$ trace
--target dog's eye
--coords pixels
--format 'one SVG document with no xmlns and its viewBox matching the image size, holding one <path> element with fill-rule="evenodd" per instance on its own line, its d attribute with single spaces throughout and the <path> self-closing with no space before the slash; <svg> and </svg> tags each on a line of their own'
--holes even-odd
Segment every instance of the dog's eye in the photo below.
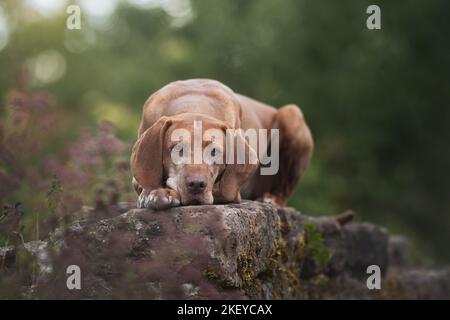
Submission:
<svg viewBox="0 0 450 320">
<path fill-rule="evenodd" d="M 220 156 L 222 154 L 222 150 L 220 148 L 214 147 L 211 151 L 210 155 L 213 157 Z"/>
<path fill-rule="evenodd" d="M 172 151 L 176 152 L 180 155 L 183 156 L 183 146 L 180 144 L 176 144 L 172 149 Z"/>
</svg>

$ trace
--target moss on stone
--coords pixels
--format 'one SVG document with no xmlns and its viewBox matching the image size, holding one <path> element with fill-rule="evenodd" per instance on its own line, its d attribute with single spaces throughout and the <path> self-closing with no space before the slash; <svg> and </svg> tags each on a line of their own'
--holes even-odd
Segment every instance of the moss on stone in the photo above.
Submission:
<svg viewBox="0 0 450 320">
<path fill-rule="evenodd" d="M 403 299 L 406 297 L 406 293 L 401 281 L 401 280 L 394 274 L 385 278 L 382 285 L 382 289 L 380 290 L 375 290 L 374 289 L 376 298 L 389 300 L 392 299 Z"/>
<path fill-rule="evenodd" d="M 304 227 L 307 232 L 307 242 L 306 240 L 308 250 L 309 250 L 320 265 L 325 266 L 329 263 L 332 257 L 332 253 L 326 244 L 324 239 L 321 234 L 316 225 L 312 223 L 304 223 Z"/>
<path fill-rule="evenodd" d="M 240 276 L 242 280 L 244 286 L 250 285 L 254 277 L 254 273 L 252 269 L 252 257 L 246 254 L 242 254 L 238 257 L 237 264 L 237 269 Z"/>
<path fill-rule="evenodd" d="M 270 282 L 273 286 L 271 292 L 274 299 L 285 297 L 288 291 L 292 297 L 298 296 L 299 284 L 299 274 L 305 260 L 307 253 L 307 244 L 304 232 L 298 236 L 295 242 L 294 253 L 292 250 L 287 239 L 292 228 L 288 223 L 277 217 L 277 226 L 278 238 L 275 242 L 272 249 L 272 254 L 268 261 L 267 270 L 257 277 Z M 251 265 L 251 261 L 246 257 L 241 257 L 239 265 L 242 273 L 246 276 L 244 289 L 248 295 L 248 289 L 252 289 L 253 296 L 249 295 L 251 297 L 256 297 L 260 298 L 262 295 L 262 289 L 260 279 L 251 280 L 255 275 L 245 272 Z"/>
<path fill-rule="evenodd" d="M 203 275 L 208 279 L 213 280 L 217 280 L 219 278 L 219 274 L 218 276 L 217 272 L 207 269 L 206 268 L 203 272 Z"/>
</svg>

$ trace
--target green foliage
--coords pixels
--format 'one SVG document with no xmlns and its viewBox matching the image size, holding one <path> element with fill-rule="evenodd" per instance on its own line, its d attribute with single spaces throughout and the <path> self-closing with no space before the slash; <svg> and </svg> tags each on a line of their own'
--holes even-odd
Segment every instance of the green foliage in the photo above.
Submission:
<svg viewBox="0 0 450 320">
<path fill-rule="evenodd" d="M 307 233 L 307 242 L 306 240 L 307 249 L 312 253 L 314 258 L 318 261 L 320 265 L 325 266 L 329 263 L 332 257 L 332 253 L 326 244 L 316 225 L 312 223 L 304 223 L 304 227 Z"/>
</svg>

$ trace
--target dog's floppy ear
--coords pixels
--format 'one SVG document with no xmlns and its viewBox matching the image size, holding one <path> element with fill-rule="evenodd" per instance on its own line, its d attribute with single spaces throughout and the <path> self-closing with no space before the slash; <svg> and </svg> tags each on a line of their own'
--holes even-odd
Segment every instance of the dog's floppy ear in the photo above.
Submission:
<svg viewBox="0 0 450 320">
<path fill-rule="evenodd" d="M 242 135 L 241 130 L 237 130 L 234 134 L 227 134 L 227 147 L 225 159 L 227 163 L 219 184 L 219 202 L 238 202 L 241 200 L 240 195 L 240 188 L 251 176 L 255 172 L 259 165 L 258 157 L 254 149 L 250 146 Z M 245 146 L 245 158 L 244 164 L 239 164 L 237 160 L 238 149 L 243 147 L 241 146 Z M 233 152 L 232 157 L 228 158 L 230 156 L 229 151 Z M 228 150 L 230 146 L 235 150 Z M 251 161 L 252 159 L 257 161 Z M 227 132 L 234 131 L 232 130 Z"/>
<path fill-rule="evenodd" d="M 162 117 L 152 126 L 143 132 L 133 147 L 131 158 L 131 169 L 133 176 L 142 188 L 150 190 L 161 187 L 163 176 L 163 146 L 165 134 L 172 121 L 170 118 Z"/>
</svg>

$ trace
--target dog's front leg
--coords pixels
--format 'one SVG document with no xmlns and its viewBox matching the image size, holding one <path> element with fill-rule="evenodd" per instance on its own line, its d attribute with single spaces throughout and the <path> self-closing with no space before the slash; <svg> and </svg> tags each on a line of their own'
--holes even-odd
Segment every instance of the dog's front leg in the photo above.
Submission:
<svg viewBox="0 0 450 320">
<path fill-rule="evenodd" d="M 142 188 L 133 177 L 132 183 L 134 188 L 139 196 L 138 198 L 137 205 L 138 208 L 152 208 L 156 210 L 160 210 L 165 209 L 181 205 L 180 196 L 177 192 L 172 189 L 168 188 L 160 188 L 149 190 Z"/>
<path fill-rule="evenodd" d="M 151 208 L 157 210 L 161 210 L 173 207 L 179 206 L 181 203 L 179 194 L 175 191 L 171 189 L 167 188 L 157 188 L 159 189 L 150 190 L 142 189 L 138 199 L 137 208 Z"/>
</svg>

